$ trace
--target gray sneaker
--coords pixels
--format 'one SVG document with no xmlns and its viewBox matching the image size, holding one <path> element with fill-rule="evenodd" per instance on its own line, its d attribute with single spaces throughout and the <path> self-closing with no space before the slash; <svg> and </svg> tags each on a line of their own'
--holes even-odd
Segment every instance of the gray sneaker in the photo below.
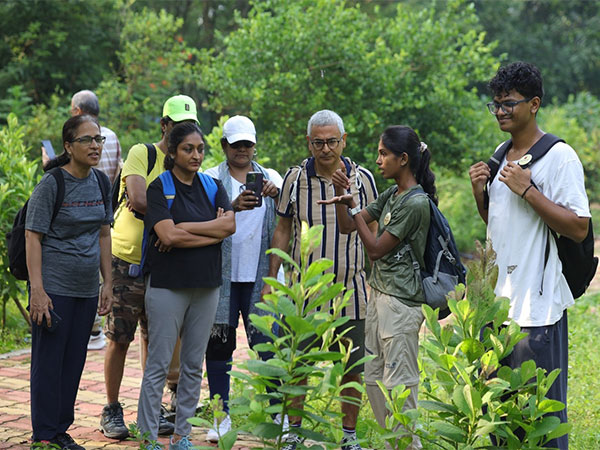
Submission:
<svg viewBox="0 0 600 450">
<path fill-rule="evenodd" d="M 119 440 L 127 438 L 129 436 L 129 432 L 124 422 L 122 407 L 120 403 L 117 402 L 105 405 L 102 414 L 100 425 L 100 429 L 106 438 L 119 439 Z"/>
</svg>

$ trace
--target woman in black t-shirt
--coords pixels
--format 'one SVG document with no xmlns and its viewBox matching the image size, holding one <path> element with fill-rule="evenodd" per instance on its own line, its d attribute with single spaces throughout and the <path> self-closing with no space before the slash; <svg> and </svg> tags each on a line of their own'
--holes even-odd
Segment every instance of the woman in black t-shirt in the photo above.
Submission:
<svg viewBox="0 0 600 450">
<path fill-rule="evenodd" d="M 191 430 L 187 419 L 194 416 L 200 393 L 203 359 L 217 307 L 221 280 L 221 241 L 235 232 L 234 214 L 226 192 L 221 182 L 198 172 L 204 156 L 204 143 L 201 131 L 194 122 L 184 122 L 175 126 L 171 132 L 164 164 L 166 171 L 149 186 L 147 193 L 147 209 L 144 222 L 148 235 L 145 252 L 144 272 L 146 276 L 145 308 L 148 320 L 149 348 L 139 401 L 137 425 L 141 433 L 148 433 L 147 440 L 156 440 L 162 393 L 177 336 L 181 336 L 180 369 L 175 433 L 171 439 L 170 449 L 185 449 L 192 448 L 188 438 Z"/>
</svg>

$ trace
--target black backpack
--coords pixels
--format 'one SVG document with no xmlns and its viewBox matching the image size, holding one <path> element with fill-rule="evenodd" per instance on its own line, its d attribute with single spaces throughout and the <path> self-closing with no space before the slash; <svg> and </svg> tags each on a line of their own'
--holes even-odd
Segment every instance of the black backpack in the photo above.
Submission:
<svg viewBox="0 0 600 450">
<path fill-rule="evenodd" d="M 424 256 L 425 267 L 421 268 L 409 242 L 400 250 L 401 254 L 408 250 L 411 258 L 417 280 L 422 283 L 426 304 L 434 309 L 439 308 L 439 319 L 443 319 L 450 314 L 446 297 L 449 292 L 453 291 L 458 284 L 466 282 L 466 269 L 461 262 L 459 253 L 451 230 L 447 220 L 432 200 L 421 188 L 409 191 L 401 202 L 401 206 L 411 197 L 419 194 L 428 198 L 430 209 L 430 222 Z"/>
<path fill-rule="evenodd" d="M 126 187 L 120 197 L 119 196 L 121 180 L 122 168 L 118 175 L 115 179 L 112 185 L 111 191 L 112 209 L 114 214 L 124 199 L 126 195 Z M 147 149 L 147 157 L 148 161 L 147 172 L 147 177 L 151 172 L 155 166 L 157 155 L 157 150 L 153 144 L 144 144 Z"/>
<path fill-rule="evenodd" d="M 558 255 L 562 264 L 562 271 L 574 298 L 578 298 L 584 294 L 596 272 L 598 262 L 598 258 L 594 256 L 594 239 L 592 219 L 590 218 L 587 236 L 580 244 L 564 236 L 558 236 L 556 232 L 548 227 L 549 232 L 555 239 L 558 250 Z M 566 141 L 551 134 L 547 133 L 535 143 L 518 163 L 523 169 L 527 168 L 545 155 L 556 143 Z M 495 152 L 488 162 L 490 169 L 490 175 L 489 186 L 494 181 L 502 161 L 512 146 L 512 140 L 508 140 Z M 549 239 L 547 240 L 544 259 L 544 271 L 548 260 L 550 249 Z M 489 194 L 486 186 L 484 193 L 484 208 L 489 208 Z M 543 275 L 540 290 L 541 294 L 543 285 Z M 532 179 L 533 186 L 537 187 Z M 525 156 L 530 154 L 530 158 Z"/>
<path fill-rule="evenodd" d="M 19 280 L 28 280 L 28 271 L 26 261 L 25 226 L 28 203 L 28 199 L 24 205 L 16 214 L 11 231 L 6 235 L 7 251 L 9 262 L 9 269 L 12 275 Z M 61 167 L 56 167 L 47 172 L 55 178 L 57 185 L 57 192 L 51 222 L 53 222 L 61 207 L 65 196 L 65 183 Z M 105 208 L 109 208 L 108 204 L 110 187 L 110 182 L 107 176 L 103 173 L 96 169 L 92 169 L 95 173 L 99 183 Z"/>
</svg>

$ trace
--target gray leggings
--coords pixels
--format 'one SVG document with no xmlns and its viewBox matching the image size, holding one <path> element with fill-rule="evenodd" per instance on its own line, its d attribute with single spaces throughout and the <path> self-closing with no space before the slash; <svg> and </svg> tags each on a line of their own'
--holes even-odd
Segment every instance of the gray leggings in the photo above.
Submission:
<svg viewBox="0 0 600 450">
<path fill-rule="evenodd" d="M 217 308 L 220 288 L 167 289 L 151 287 L 149 276 L 146 282 L 145 305 L 148 322 L 149 348 L 139 399 L 137 424 L 141 433 L 149 432 L 148 440 L 157 440 L 160 408 L 164 386 L 177 337 L 181 336 L 180 365 L 180 372 L 177 391 L 177 412 L 175 424 L 175 433 L 182 435 L 190 435 L 191 426 L 186 419 L 193 417 L 198 403 L 202 378 L 202 368 L 203 360 Z"/>
</svg>

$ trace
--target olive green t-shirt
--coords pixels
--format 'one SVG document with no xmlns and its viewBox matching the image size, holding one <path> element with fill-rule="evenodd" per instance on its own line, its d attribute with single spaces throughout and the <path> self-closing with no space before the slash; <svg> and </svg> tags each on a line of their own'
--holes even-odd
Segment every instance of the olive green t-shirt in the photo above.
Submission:
<svg viewBox="0 0 600 450">
<path fill-rule="evenodd" d="M 424 298 L 420 278 L 416 279 L 409 251 L 401 251 L 409 242 L 419 263 L 423 267 L 424 263 L 423 259 L 430 222 L 430 210 L 429 201 L 426 195 L 414 195 L 401 204 L 407 193 L 421 187 L 417 185 L 397 196 L 397 186 L 390 187 L 366 208 L 371 217 L 378 221 L 378 238 L 386 231 L 400 240 L 399 244 L 385 255 L 373 263 L 370 279 L 370 287 L 397 298 L 408 306 L 418 306 L 424 302 Z"/>
</svg>

